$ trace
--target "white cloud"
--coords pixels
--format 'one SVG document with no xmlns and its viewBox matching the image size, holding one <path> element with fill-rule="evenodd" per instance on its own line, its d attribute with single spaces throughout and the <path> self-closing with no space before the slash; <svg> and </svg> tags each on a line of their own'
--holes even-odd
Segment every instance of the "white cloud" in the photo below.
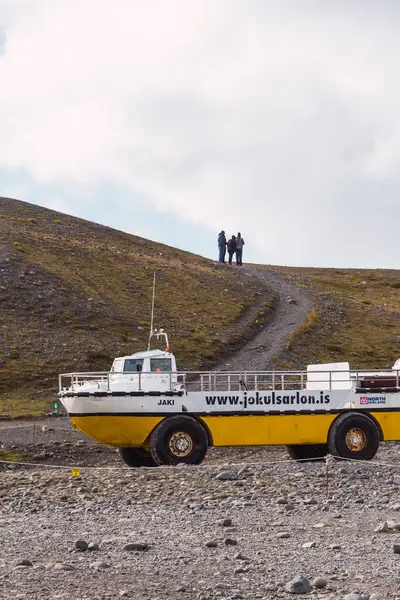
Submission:
<svg viewBox="0 0 400 600">
<path fill-rule="evenodd" d="M 400 125 L 398 115 L 400 88 L 396 80 L 400 65 L 399 12 L 393 2 L 378 4 L 367 1 L 315 1 L 219 0 L 150 0 L 146 3 L 135 0 L 0 0 L 0 27 L 6 34 L 5 54 L 0 55 L 0 168 L 26 170 L 38 183 L 62 185 L 69 181 L 95 190 L 101 181 L 111 182 L 146 197 L 148 204 L 209 228 L 236 231 L 239 227 L 248 238 L 247 251 L 257 246 L 254 256 L 269 262 L 362 265 L 398 266 L 399 245 L 377 204 L 384 200 L 393 220 L 400 217 L 399 202 Z M 366 229 L 365 214 L 374 214 L 375 238 L 380 250 L 372 252 Z M 121 227 L 130 228 L 121 218 Z"/>
</svg>

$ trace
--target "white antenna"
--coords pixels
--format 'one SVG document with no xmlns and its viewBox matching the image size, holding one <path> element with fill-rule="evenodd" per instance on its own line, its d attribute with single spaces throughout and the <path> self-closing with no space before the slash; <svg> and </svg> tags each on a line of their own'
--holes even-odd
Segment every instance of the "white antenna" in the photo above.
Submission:
<svg viewBox="0 0 400 600">
<path fill-rule="evenodd" d="M 151 340 L 154 335 L 158 340 L 161 336 L 165 339 L 167 350 L 165 351 L 169 352 L 169 342 L 167 333 L 162 329 L 158 330 L 159 329 L 154 329 L 154 315 L 155 295 L 156 273 L 154 271 L 153 286 L 152 305 L 151 314 L 151 318 L 150 331 L 148 343 L 148 350 L 152 349 L 151 348 Z"/>
<path fill-rule="evenodd" d="M 152 307 L 151 312 L 151 318 L 150 333 L 148 343 L 148 350 L 150 350 L 151 343 L 151 339 L 154 333 L 153 331 L 154 315 L 155 292 L 156 276 L 156 272 L 154 272 L 153 283 Z"/>
</svg>

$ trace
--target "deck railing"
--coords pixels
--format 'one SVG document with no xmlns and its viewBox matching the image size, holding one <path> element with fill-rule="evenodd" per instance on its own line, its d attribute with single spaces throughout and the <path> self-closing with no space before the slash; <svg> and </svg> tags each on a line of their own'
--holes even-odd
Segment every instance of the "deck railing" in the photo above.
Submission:
<svg viewBox="0 0 400 600">
<path fill-rule="evenodd" d="M 172 390 L 181 389 L 190 392 L 262 390 L 291 390 L 314 389 L 328 390 L 341 389 L 355 389 L 360 386 L 368 389 L 368 385 L 363 386 L 363 382 L 372 381 L 376 378 L 384 378 L 386 383 L 382 387 L 392 387 L 399 388 L 399 370 L 387 371 L 368 371 L 362 370 L 348 371 L 321 371 L 277 371 L 253 372 L 249 371 L 237 372 L 218 371 L 200 372 L 177 372 L 163 373 L 145 372 L 137 373 L 93 372 L 60 374 L 59 379 L 59 391 L 70 389 L 75 392 L 91 382 L 96 383 L 107 390 L 115 389 L 119 385 L 128 385 L 131 389 Z"/>
</svg>

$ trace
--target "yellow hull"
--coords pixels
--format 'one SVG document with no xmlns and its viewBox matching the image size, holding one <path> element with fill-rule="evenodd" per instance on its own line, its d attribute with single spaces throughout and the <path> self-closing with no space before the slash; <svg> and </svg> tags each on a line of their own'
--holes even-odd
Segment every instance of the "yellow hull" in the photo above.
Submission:
<svg viewBox="0 0 400 600">
<path fill-rule="evenodd" d="M 214 446 L 266 445 L 319 444 L 326 443 L 329 428 L 336 415 L 324 414 L 315 415 L 277 415 L 219 416 L 202 418 L 211 432 Z"/>
<path fill-rule="evenodd" d="M 142 446 L 149 435 L 156 426 L 165 417 L 155 416 L 114 416 L 110 415 L 94 416 L 84 415 L 86 416 L 75 416 L 71 417 L 71 421 L 74 426 L 88 436 L 104 444 L 117 447 Z"/>
<path fill-rule="evenodd" d="M 300 414 L 298 415 L 265 415 L 205 416 L 200 418 L 209 429 L 214 446 L 286 445 L 303 444 L 326 444 L 330 426 L 337 416 L 336 414 Z M 99 415 L 93 416 L 86 415 L 70 417 L 73 425 L 90 437 L 104 444 L 117 447 L 134 446 L 141 446 L 145 444 L 147 439 L 153 430 L 165 417 L 159 416 L 143 416 L 137 415 L 127 416 Z M 399 440 L 400 426 L 400 412 L 370 412 L 381 426 L 384 440 Z"/>
</svg>

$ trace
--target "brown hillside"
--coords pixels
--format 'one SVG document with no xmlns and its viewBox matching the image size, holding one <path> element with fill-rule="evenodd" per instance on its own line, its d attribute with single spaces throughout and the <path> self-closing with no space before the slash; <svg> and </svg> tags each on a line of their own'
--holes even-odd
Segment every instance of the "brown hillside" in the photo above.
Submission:
<svg viewBox="0 0 400 600">
<path fill-rule="evenodd" d="M 157 270 L 156 325 L 167 327 L 171 337 L 171 345 L 177 348 L 180 367 L 198 369 L 210 365 L 254 333 L 253 324 L 258 306 L 266 316 L 265 305 L 261 305 L 259 281 L 251 284 L 238 277 L 234 269 L 223 268 L 204 258 L 99 225 L 16 200 L 0 198 L 0 413 L 10 414 L 39 412 L 51 406 L 51 396 L 57 392 L 57 375 L 61 372 L 108 369 L 114 356 L 128 354 L 146 347 L 149 327 L 153 272 Z M 273 297 L 262 290 L 263 302 L 269 309 L 273 304 Z"/>
</svg>

